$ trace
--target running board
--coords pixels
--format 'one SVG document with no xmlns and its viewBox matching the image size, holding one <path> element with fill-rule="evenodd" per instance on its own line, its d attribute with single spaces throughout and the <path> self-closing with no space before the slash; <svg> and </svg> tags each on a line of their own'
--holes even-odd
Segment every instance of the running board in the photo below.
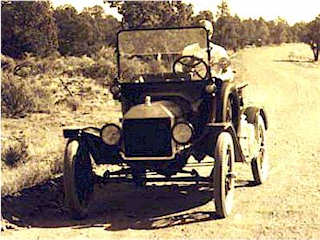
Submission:
<svg viewBox="0 0 320 240">
<path fill-rule="evenodd" d="M 205 182 L 207 183 L 212 181 L 212 178 L 210 177 L 204 177 L 198 176 L 194 177 L 190 176 L 191 177 L 150 177 L 144 178 L 144 181 L 147 182 L 194 182 L 198 184 L 200 182 Z M 101 183 L 105 184 L 110 183 L 120 183 L 125 182 L 134 183 L 134 181 L 132 178 L 126 177 L 110 177 L 107 179 L 98 176 L 95 182 L 97 183 Z"/>
</svg>

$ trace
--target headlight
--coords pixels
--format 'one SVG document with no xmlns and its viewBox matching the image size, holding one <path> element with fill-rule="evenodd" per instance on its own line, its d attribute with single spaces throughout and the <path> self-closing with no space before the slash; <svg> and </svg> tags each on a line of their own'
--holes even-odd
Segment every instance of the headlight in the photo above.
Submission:
<svg viewBox="0 0 320 240">
<path fill-rule="evenodd" d="M 114 95 L 115 95 L 119 94 L 121 90 L 120 85 L 114 84 L 110 87 L 110 92 Z"/>
<path fill-rule="evenodd" d="M 117 145 L 120 141 L 121 135 L 121 131 L 119 127 L 117 125 L 113 124 L 106 124 L 101 130 L 100 135 L 104 143 L 108 145 Z"/>
<path fill-rule="evenodd" d="M 121 97 L 121 88 L 119 84 L 113 84 L 110 88 L 110 92 L 111 92 L 114 99 L 115 100 L 119 100 Z"/>
<path fill-rule="evenodd" d="M 182 144 L 184 145 L 190 143 L 191 139 L 192 139 L 194 130 L 193 131 L 193 126 L 189 123 L 184 122 L 180 122 L 175 124 L 172 129 L 172 136 L 175 142 L 179 143 L 177 144 Z"/>
</svg>

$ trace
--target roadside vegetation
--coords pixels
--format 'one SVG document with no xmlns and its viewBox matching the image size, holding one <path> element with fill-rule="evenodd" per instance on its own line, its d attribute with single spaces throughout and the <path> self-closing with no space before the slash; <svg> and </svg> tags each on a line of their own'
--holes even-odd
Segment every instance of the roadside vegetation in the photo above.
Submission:
<svg viewBox="0 0 320 240">
<path fill-rule="evenodd" d="M 89 124 L 100 126 L 113 116 L 99 116 L 99 112 L 103 107 L 119 108 L 114 103 L 111 96 L 106 88 L 114 76 L 115 68 L 113 57 L 113 48 L 102 48 L 97 54 L 91 57 L 84 56 L 80 57 L 54 55 L 42 58 L 29 55 L 22 59 L 14 59 L 7 56 L 1 56 L 2 65 L 7 67 L 1 72 L 1 109 L 2 115 L 1 138 L 1 169 L 2 173 L 1 180 L 1 191 L 4 196 L 53 177 L 62 170 L 64 146 L 65 142 L 62 136 L 62 129 L 67 126 L 77 125 L 82 126 Z M 88 114 L 96 115 L 97 117 Z"/>
</svg>

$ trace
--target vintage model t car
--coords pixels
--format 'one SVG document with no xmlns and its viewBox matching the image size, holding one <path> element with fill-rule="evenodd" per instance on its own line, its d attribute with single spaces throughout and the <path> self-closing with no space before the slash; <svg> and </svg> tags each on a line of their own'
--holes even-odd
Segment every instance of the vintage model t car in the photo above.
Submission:
<svg viewBox="0 0 320 240">
<path fill-rule="evenodd" d="M 245 106 L 242 97 L 242 90 L 247 84 L 236 85 L 233 81 L 223 80 L 213 74 L 213 67 L 209 63 L 213 57 L 206 29 L 202 27 L 188 27 L 184 28 L 123 30 L 119 32 L 117 38 L 117 55 L 118 75 L 110 89 L 114 99 L 121 101 L 123 118 L 120 119 L 120 124 L 109 123 L 100 128 L 90 127 L 82 129 L 64 129 L 64 137 L 68 139 L 65 152 L 64 167 L 64 183 L 66 203 L 74 217 L 85 217 L 89 201 L 93 193 L 93 186 L 98 181 L 107 183 L 116 177 L 121 180 L 130 180 L 140 186 L 154 179 L 148 177 L 148 173 L 156 173 L 159 181 L 178 181 L 177 173 L 189 174 L 183 181 L 205 181 L 211 183 L 215 207 L 217 216 L 224 218 L 230 214 L 233 202 L 236 176 L 234 169 L 235 162 L 243 162 L 251 164 L 254 181 L 257 185 L 265 182 L 268 171 L 268 162 L 266 148 L 266 130 L 268 126 L 266 114 L 263 108 L 252 106 Z M 191 155 L 200 164 L 203 159 L 212 159 L 212 170 L 210 176 L 200 176 L 196 170 L 188 171 L 184 169 Z M 103 176 L 97 177 L 92 171 L 92 160 L 97 164 L 111 164 L 123 166 L 119 171 L 106 171 Z M 223 59 L 220 68 L 228 67 L 229 62 Z"/>
</svg>

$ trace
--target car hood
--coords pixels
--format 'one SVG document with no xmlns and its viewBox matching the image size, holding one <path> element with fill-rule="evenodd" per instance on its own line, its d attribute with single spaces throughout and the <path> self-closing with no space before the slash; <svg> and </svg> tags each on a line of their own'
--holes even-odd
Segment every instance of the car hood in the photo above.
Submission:
<svg viewBox="0 0 320 240">
<path fill-rule="evenodd" d="M 171 119 L 182 117 L 183 113 L 179 105 L 175 104 L 174 102 L 168 101 L 158 101 L 154 102 L 149 103 L 151 104 L 144 103 L 146 104 L 139 104 L 132 107 L 130 109 L 124 116 L 124 119 L 133 119 L 154 118 L 173 118 Z"/>
</svg>

